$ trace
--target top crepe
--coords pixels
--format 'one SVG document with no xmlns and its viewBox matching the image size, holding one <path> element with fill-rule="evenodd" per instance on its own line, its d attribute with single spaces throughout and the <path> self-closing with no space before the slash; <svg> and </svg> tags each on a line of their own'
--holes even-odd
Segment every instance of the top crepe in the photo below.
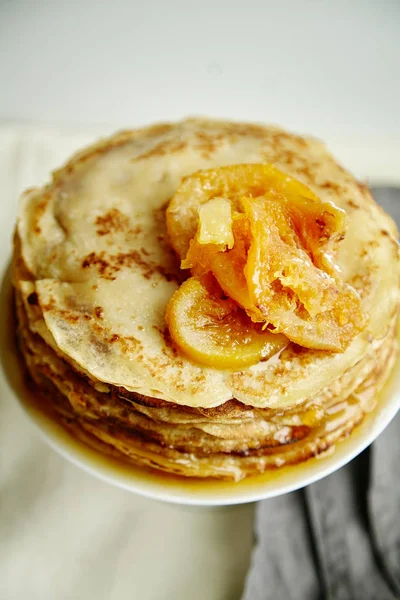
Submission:
<svg viewBox="0 0 400 600">
<path fill-rule="evenodd" d="M 327 388 L 371 351 L 375 341 L 383 340 L 397 310 L 398 296 L 398 250 L 395 224 L 374 202 L 368 190 L 335 162 L 320 142 L 290 134 L 276 128 L 207 120 L 191 119 L 179 123 L 162 125 L 121 133 L 82 152 L 56 173 L 48 186 L 26 192 L 22 197 L 18 225 L 22 256 L 33 281 L 44 321 L 38 325 L 54 349 L 74 367 L 83 371 L 94 380 L 112 384 L 143 395 L 193 407 L 217 406 L 232 398 L 256 407 L 286 408 L 302 402 Z M 177 352 L 169 337 L 164 318 L 166 304 L 181 281 L 179 263 L 166 238 L 165 209 L 183 177 L 198 170 L 239 163 L 263 163 L 270 163 L 306 184 L 322 201 L 332 201 L 348 213 L 348 229 L 337 258 L 344 280 L 353 286 L 361 296 L 363 312 L 369 316 L 368 324 L 343 353 L 332 353 L 301 348 L 236 372 L 202 367 L 191 362 Z M 22 294 L 33 287 L 21 285 Z"/>
</svg>

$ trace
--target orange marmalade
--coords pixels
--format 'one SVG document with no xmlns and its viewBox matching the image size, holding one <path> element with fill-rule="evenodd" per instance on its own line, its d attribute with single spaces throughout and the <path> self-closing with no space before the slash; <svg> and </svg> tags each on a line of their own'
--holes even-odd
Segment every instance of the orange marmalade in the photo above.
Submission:
<svg viewBox="0 0 400 600">
<path fill-rule="evenodd" d="M 167 209 L 167 227 L 171 243 L 181 259 L 181 268 L 190 270 L 191 277 L 172 295 L 166 310 L 166 319 L 172 338 L 183 353 L 199 363 L 217 368 L 238 369 L 267 359 L 287 345 L 290 341 L 307 348 L 342 353 L 365 325 L 365 317 L 361 311 L 360 298 L 351 286 L 344 282 L 335 261 L 338 245 L 345 236 L 347 224 L 346 212 L 329 202 L 323 202 L 305 185 L 268 164 L 243 164 L 197 172 L 183 180 Z"/>
</svg>

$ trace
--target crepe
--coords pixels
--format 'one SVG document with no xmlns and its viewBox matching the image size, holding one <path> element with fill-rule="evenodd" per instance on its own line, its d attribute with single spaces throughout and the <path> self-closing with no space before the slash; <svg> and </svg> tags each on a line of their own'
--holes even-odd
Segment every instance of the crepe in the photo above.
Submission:
<svg viewBox="0 0 400 600">
<path fill-rule="evenodd" d="M 76 155 L 44 188 L 29 190 L 23 195 L 18 219 L 14 258 L 14 273 L 20 346 L 30 374 L 56 414 L 73 433 L 88 443 L 132 462 L 187 476 L 239 478 L 265 469 L 299 461 L 322 452 L 349 432 L 374 405 L 375 395 L 389 373 L 396 352 L 395 329 L 399 299 L 399 281 L 397 233 L 394 223 L 375 203 L 367 188 L 338 165 L 319 141 L 290 134 L 273 127 L 195 119 L 120 133 Z M 344 280 L 358 292 L 368 323 L 344 351 L 335 353 L 304 348 L 292 343 L 272 359 L 235 371 L 205 367 L 186 358 L 172 341 L 165 321 L 165 306 L 185 277 L 166 234 L 165 209 L 184 176 L 199 170 L 240 163 L 270 163 L 308 186 L 320 198 L 346 210 L 349 226 L 336 258 Z"/>
</svg>

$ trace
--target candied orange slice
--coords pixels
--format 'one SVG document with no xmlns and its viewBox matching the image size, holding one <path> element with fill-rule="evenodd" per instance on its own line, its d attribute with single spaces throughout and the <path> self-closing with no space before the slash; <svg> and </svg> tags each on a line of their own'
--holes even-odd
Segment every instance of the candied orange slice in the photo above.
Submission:
<svg viewBox="0 0 400 600">
<path fill-rule="evenodd" d="M 190 242 L 196 235 L 198 229 L 199 215 L 199 207 L 213 198 L 225 198 L 231 200 L 233 209 L 241 212 L 240 197 L 256 197 L 264 195 L 272 190 L 288 194 L 301 196 L 319 201 L 318 197 L 306 186 L 295 179 L 280 171 L 271 164 L 237 164 L 218 168 L 199 171 L 183 179 L 180 186 L 169 203 L 166 213 L 166 220 L 169 237 L 173 247 L 181 259 L 185 258 L 189 248 Z"/>
<path fill-rule="evenodd" d="M 318 235 L 313 239 L 312 235 L 316 206 L 304 204 L 301 211 L 296 205 L 293 211 L 291 201 L 272 196 L 268 198 L 244 199 L 243 204 L 251 225 L 252 239 L 244 271 L 252 303 L 255 308 L 254 319 L 259 321 L 259 312 L 263 314 L 265 321 L 271 323 L 277 331 L 283 332 L 293 341 L 300 345 L 311 348 L 336 351 L 343 351 L 350 341 L 366 324 L 361 310 L 359 297 L 352 288 L 339 280 L 328 254 L 318 240 Z M 319 229 L 328 235 L 329 229 L 335 221 L 338 240 L 343 234 L 343 219 L 337 208 L 327 204 L 318 211 Z M 247 313 L 253 317 L 251 308 Z M 306 228 L 309 221 L 312 227 Z"/>
<path fill-rule="evenodd" d="M 329 272 L 318 267 L 314 263 L 323 263 L 322 255 L 324 254 L 322 247 L 314 244 L 312 238 L 307 236 L 307 223 L 315 224 L 315 212 L 323 229 L 327 227 L 328 215 L 334 219 L 337 209 L 327 205 L 323 208 L 309 201 L 304 203 L 303 210 L 293 210 L 293 204 L 285 198 L 271 194 L 269 196 L 253 199 L 243 199 L 243 204 L 246 214 L 249 219 L 252 239 L 246 265 L 244 270 L 250 294 L 255 305 L 261 305 L 265 319 L 269 309 L 268 298 L 286 295 L 293 302 L 300 301 L 312 317 L 325 310 L 332 309 L 338 294 L 337 285 L 329 264 Z"/>
<path fill-rule="evenodd" d="M 197 237 L 190 242 L 189 250 L 186 257 L 181 263 L 181 267 L 185 269 L 191 269 L 192 274 L 199 277 L 211 271 L 224 293 L 239 304 L 243 309 L 250 309 L 254 306 L 250 297 L 244 272 L 250 241 L 250 233 L 247 219 L 242 218 L 234 220 L 232 228 L 234 236 L 234 246 L 231 250 L 221 251 L 220 247 L 214 244 L 201 244 Z M 265 320 L 261 317 L 261 321 Z"/>
<path fill-rule="evenodd" d="M 285 336 L 263 331 L 261 326 L 252 322 L 245 312 L 238 308 L 237 304 L 232 299 L 224 299 L 209 292 L 199 279 L 192 277 L 185 281 L 173 295 L 168 303 L 166 313 L 166 319 L 172 339 L 187 356 L 196 362 L 216 368 L 236 370 L 256 363 L 263 359 L 267 359 L 282 349 L 289 343 Z"/>
</svg>

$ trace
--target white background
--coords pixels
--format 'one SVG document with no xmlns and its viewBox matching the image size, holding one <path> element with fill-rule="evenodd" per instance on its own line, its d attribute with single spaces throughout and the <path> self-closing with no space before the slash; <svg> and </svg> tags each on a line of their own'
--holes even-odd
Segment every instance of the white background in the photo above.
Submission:
<svg viewBox="0 0 400 600">
<path fill-rule="evenodd" d="M 56 125 L 126 127 L 157 120 L 178 118 L 191 113 L 271 122 L 326 138 L 355 135 L 364 138 L 400 135 L 400 1 L 393 0 L 119 0 L 111 2 L 84 0 L 0 0 L 0 119 Z"/>
</svg>

